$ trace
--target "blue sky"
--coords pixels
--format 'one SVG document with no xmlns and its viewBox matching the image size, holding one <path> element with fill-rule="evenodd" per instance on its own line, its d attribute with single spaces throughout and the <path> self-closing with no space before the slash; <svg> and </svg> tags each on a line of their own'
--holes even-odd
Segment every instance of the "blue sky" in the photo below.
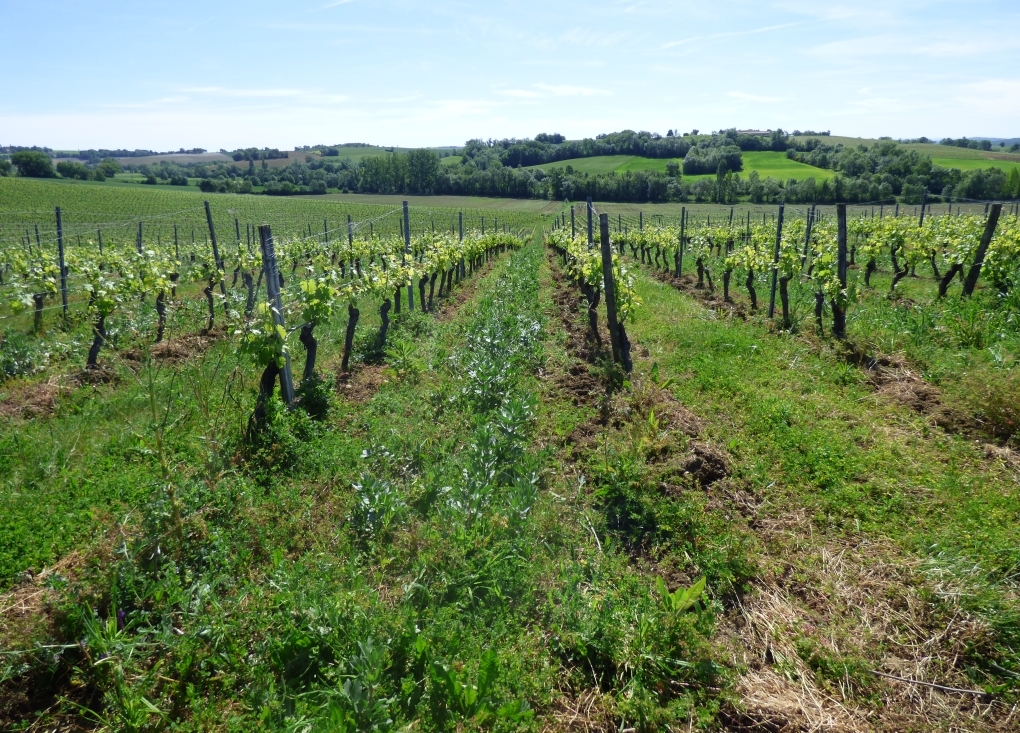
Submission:
<svg viewBox="0 0 1020 733">
<path fill-rule="evenodd" d="M 405 146 L 460 144 L 472 137 L 530 137 L 540 132 L 560 132 L 572 138 L 623 129 L 708 131 L 727 127 L 829 129 L 839 135 L 1020 137 L 1020 2 L 1008 1 L 713 2 L 416 2 L 409 0 L 172 1 L 0 0 L 5 37 L 0 49 L 0 144 L 36 144 L 62 148 L 113 147 L 165 149 L 295 145 L 354 141 Z"/>
</svg>

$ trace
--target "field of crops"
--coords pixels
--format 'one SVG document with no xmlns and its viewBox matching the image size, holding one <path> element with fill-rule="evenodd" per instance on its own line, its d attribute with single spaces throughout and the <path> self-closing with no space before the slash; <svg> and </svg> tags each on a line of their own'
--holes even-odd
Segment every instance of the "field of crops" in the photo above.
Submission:
<svg viewBox="0 0 1020 733">
<path fill-rule="evenodd" d="M 768 152 L 746 152 L 742 155 L 744 163 L 742 175 L 746 176 L 752 171 L 757 171 L 761 177 L 773 177 L 781 180 L 815 178 L 822 180 L 831 178 L 835 175 L 834 171 L 816 168 L 788 159 L 784 153 Z M 540 168 L 547 171 L 553 167 L 565 168 L 568 164 L 576 171 L 593 175 L 614 172 L 620 174 L 628 171 L 653 170 L 665 173 L 668 160 L 645 158 L 637 156 L 618 155 L 616 156 L 601 156 L 560 161 L 533 167 Z M 714 178 L 714 175 L 703 175 L 685 176 L 685 180 L 698 180 L 704 178 Z"/>
<path fill-rule="evenodd" d="M 0 179 L 0 727 L 11 730 L 428 730 L 1014 730 L 1019 697 L 1020 379 L 1020 225 L 1013 207 L 984 207 L 566 206 L 545 202 L 494 202 L 347 196 L 283 199 L 198 193 Z"/>
</svg>

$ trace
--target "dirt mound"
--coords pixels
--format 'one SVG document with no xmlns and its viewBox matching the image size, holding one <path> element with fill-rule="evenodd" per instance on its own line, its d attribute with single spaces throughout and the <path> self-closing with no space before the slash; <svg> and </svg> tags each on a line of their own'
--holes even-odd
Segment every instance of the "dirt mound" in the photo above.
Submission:
<svg viewBox="0 0 1020 733">
<path fill-rule="evenodd" d="M 36 418 L 48 416 L 55 411 L 61 394 L 71 391 L 75 385 L 73 381 L 69 382 L 66 378 L 54 377 L 46 382 L 29 382 L 11 383 L 0 387 L 0 416 L 8 418 Z"/>
<path fill-rule="evenodd" d="M 155 360 L 177 363 L 184 361 L 207 350 L 216 339 L 225 334 L 214 331 L 207 335 L 189 335 L 163 341 L 145 348 L 135 347 L 122 352 L 122 357 L 129 361 L 137 363 L 144 363 L 149 356 Z"/>
<path fill-rule="evenodd" d="M 694 443 L 690 451 L 681 464 L 684 472 L 695 480 L 702 487 L 707 487 L 730 475 L 729 457 L 727 453 L 719 447 L 706 443 Z"/>
<path fill-rule="evenodd" d="M 336 382 L 337 392 L 346 400 L 355 404 L 362 404 L 370 400 L 376 393 L 380 387 L 388 381 L 385 373 L 386 365 L 376 364 L 378 365 L 364 365 L 357 367 L 352 372 L 342 372 L 337 375 Z"/>
</svg>

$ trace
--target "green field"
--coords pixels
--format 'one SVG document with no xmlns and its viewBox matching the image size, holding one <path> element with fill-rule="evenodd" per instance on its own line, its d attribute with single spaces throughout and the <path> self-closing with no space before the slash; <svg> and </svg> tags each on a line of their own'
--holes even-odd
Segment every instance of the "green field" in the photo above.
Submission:
<svg viewBox="0 0 1020 733">
<path fill-rule="evenodd" d="M 534 169 L 541 169 L 547 172 L 555 167 L 565 169 L 569 164 L 575 171 L 592 175 L 604 174 L 612 172 L 621 173 L 628 171 L 649 170 L 656 170 L 664 173 L 669 159 L 654 159 L 637 156 L 620 155 L 612 156 L 597 156 L 586 158 L 571 159 L 542 164 L 530 167 Z"/>
<path fill-rule="evenodd" d="M 531 230 L 519 249 L 478 259 L 431 313 L 393 313 L 385 349 L 378 342 L 384 312 L 379 293 L 358 298 L 351 373 L 341 372 L 340 353 L 352 310 L 338 307 L 315 322 L 320 379 L 309 379 L 291 411 L 275 400 L 264 433 L 248 433 L 261 373 L 227 328 L 204 334 L 204 282 L 186 281 L 171 298 L 167 350 L 153 348 L 155 297 L 125 299 L 106 324 L 111 334 L 93 379 L 80 366 L 93 331 L 77 281 L 68 320 L 53 305 L 39 332 L 0 300 L 0 355 L 5 369 L 36 357 L 40 367 L 0 379 L 0 730 L 381 730 L 609 731 L 769 729 L 777 719 L 806 731 L 820 718 L 841 722 L 832 730 L 974 730 L 1005 731 L 1020 697 L 1016 569 L 1020 564 L 1016 453 L 1020 301 L 982 281 L 972 298 L 942 297 L 926 259 L 892 292 L 890 248 L 882 246 L 870 286 L 864 286 L 860 248 L 850 270 L 849 340 L 882 363 L 872 370 L 831 335 L 828 306 L 821 333 L 814 322 L 814 280 L 801 271 L 789 282 L 790 329 L 767 317 L 768 272 L 752 273 L 760 306 L 754 310 L 739 266 L 722 300 L 725 253 L 702 255 L 716 288 L 697 287 L 690 256 L 679 284 L 625 248 L 626 287 L 639 301 L 627 326 L 635 370 L 626 376 L 611 362 L 604 301 L 595 309 L 602 345 L 589 334 L 588 307 L 561 255 L 541 240 L 560 202 L 413 196 L 411 228 L 498 219 Z M 40 223 L 43 248 L 53 251 L 52 206 L 61 205 L 72 257 L 98 225 L 128 253 L 140 219 L 148 247 L 176 221 L 204 247 L 204 199 L 208 197 L 227 260 L 227 303 L 241 303 L 244 287 L 230 283 L 236 218 L 296 236 L 325 219 L 344 236 L 347 215 L 393 233 L 401 196 L 255 197 L 127 184 L 107 186 L 0 178 L 0 243 L 20 252 L 24 230 Z M 615 231 L 671 223 L 686 206 L 691 229 L 728 219 L 729 206 L 597 204 Z M 940 707 L 871 671 L 995 694 L 987 704 Z M 283 272 L 288 327 L 300 323 L 295 304 L 306 261 L 302 256 Z M 734 222 L 773 220 L 777 206 L 732 206 Z M 296 380 L 306 351 L 295 329 L 287 342 Z M 769 154 L 749 156 L 756 168 L 789 174 L 783 160 Z M 317 266 L 336 283 L 352 276 L 324 257 Z M 787 226 L 801 225 L 807 207 L 786 207 Z"/>
<path fill-rule="evenodd" d="M 997 168 L 1002 170 L 1008 174 L 1009 171 L 1016 168 L 1020 168 L 1020 157 L 1015 161 L 985 158 L 932 157 L 933 164 L 949 168 L 955 168 L 965 172 L 973 170 L 984 170 L 990 168 Z"/>
<path fill-rule="evenodd" d="M 742 156 L 743 160 L 743 170 L 740 174 L 745 178 L 753 171 L 757 171 L 762 178 L 772 177 L 784 181 L 791 179 L 802 180 L 809 178 L 824 180 L 835 177 L 836 173 L 831 170 L 816 168 L 787 158 L 785 153 L 775 152 L 744 152 Z M 684 176 L 685 180 L 697 180 L 707 178 L 715 178 L 714 174 L 697 176 Z"/>
<path fill-rule="evenodd" d="M 203 203 L 209 200 L 216 230 L 222 241 L 232 241 L 238 227 L 244 238 L 247 225 L 270 224 L 277 237 L 307 236 L 308 231 L 321 232 L 324 222 L 342 229 L 349 214 L 355 222 L 373 220 L 359 235 L 394 233 L 400 230 L 398 211 L 403 200 L 411 201 L 410 216 L 413 230 L 434 226 L 448 231 L 458 220 L 458 211 L 464 210 L 466 228 L 479 228 L 486 208 L 501 212 L 500 219 L 515 228 L 534 226 L 551 203 L 543 200 L 477 199 L 466 197 L 428 197 L 348 195 L 277 197 L 234 194 L 205 194 L 193 187 L 149 186 L 124 180 L 100 183 L 61 179 L 0 178 L 0 240 L 18 242 L 27 230 L 38 225 L 45 241 L 55 241 L 54 208 L 60 206 L 69 247 L 76 247 L 78 236 L 86 243 L 95 239 L 97 228 L 102 228 L 106 239 L 134 241 L 138 218 L 147 220 L 142 231 L 146 241 L 172 242 L 175 223 L 182 238 L 203 240 L 208 235 Z"/>
<path fill-rule="evenodd" d="M 784 153 L 772 152 L 743 152 L 744 169 L 741 174 L 745 176 L 753 170 L 757 171 L 761 177 L 774 177 L 782 180 L 795 179 L 799 180 L 809 178 L 828 179 L 836 174 L 832 171 L 819 169 L 788 159 Z M 544 169 L 547 173 L 553 167 L 565 168 L 568 164 L 576 171 L 591 175 L 644 170 L 653 170 L 665 173 L 668 159 L 654 159 L 637 156 L 617 155 L 566 160 L 532 167 Z M 714 174 L 699 176 L 684 176 L 685 180 L 698 180 L 704 178 L 713 178 Z M 675 161 L 682 165 L 683 160 Z"/>
</svg>

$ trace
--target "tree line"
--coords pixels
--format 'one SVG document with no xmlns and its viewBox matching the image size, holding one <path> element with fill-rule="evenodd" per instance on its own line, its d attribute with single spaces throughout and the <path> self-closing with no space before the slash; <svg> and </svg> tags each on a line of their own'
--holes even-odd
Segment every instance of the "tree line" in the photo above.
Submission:
<svg viewBox="0 0 1020 733">
<path fill-rule="evenodd" d="M 448 195 L 579 200 L 591 195 L 596 200 L 622 202 L 736 202 L 773 203 L 783 200 L 793 203 L 880 202 L 919 203 L 927 193 L 929 201 L 1020 197 L 1020 170 L 1007 174 L 995 168 L 965 172 L 932 164 L 930 157 L 886 139 L 874 145 L 843 146 L 822 138 L 796 139 L 779 130 L 762 135 L 746 134 L 733 129 L 707 135 L 693 133 L 660 135 L 644 132 L 625 131 L 569 143 L 559 134 L 542 134 L 534 140 L 468 141 L 459 159 L 444 158 L 432 149 L 368 156 L 357 162 L 340 156 L 312 157 L 272 169 L 265 162 L 280 151 L 247 149 L 238 162 L 125 164 L 123 169 L 144 175 L 144 183 L 184 185 L 197 178 L 203 191 L 278 195 L 321 194 L 331 191 L 388 194 Z M 578 146 L 590 154 L 643 154 L 685 151 L 683 156 L 671 156 L 663 171 L 591 174 L 574 169 L 569 158 L 539 167 L 525 167 L 522 161 L 531 150 L 554 156 L 562 149 L 578 150 Z M 121 169 L 116 161 L 108 159 L 94 166 L 64 160 L 55 167 L 45 152 L 26 150 L 0 161 L 0 175 L 19 175 L 103 180 Z M 783 180 L 743 174 L 743 152 L 751 150 L 785 151 L 788 158 L 837 173 L 834 177 Z"/>
</svg>

